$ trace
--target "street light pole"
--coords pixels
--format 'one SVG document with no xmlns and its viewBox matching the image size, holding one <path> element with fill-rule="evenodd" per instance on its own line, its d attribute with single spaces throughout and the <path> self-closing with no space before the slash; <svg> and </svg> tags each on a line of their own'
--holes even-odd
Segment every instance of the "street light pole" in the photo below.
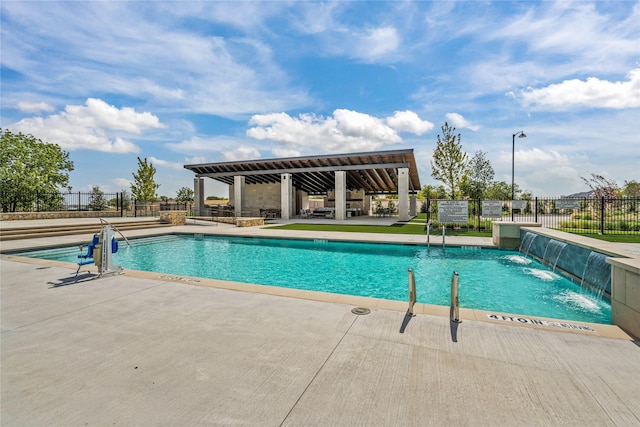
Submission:
<svg viewBox="0 0 640 427">
<path fill-rule="evenodd" d="M 515 197 L 515 185 L 514 180 L 515 146 L 515 137 L 517 136 L 520 138 L 527 138 L 523 131 L 516 132 L 512 136 L 512 183 L 511 212 L 511 217 L 512 223 L 514 220 L 514 210 L 513 206 Z"/>
</svg>

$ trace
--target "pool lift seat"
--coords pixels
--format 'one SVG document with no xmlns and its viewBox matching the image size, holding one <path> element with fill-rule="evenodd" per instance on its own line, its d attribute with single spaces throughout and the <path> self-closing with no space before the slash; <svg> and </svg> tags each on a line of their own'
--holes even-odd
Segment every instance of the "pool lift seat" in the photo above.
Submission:
<svg viewBox="0 0 640 427">
<path fill-rule="evenodd" d="M 94 234 L 92 240 L 89 244 L 80 246 L 80 250 L 82 250 L 86 247 L 88 251 L 84 254 L 77 255 L 78 259 L 77 264 L 78 264 L 78 268 L 76 272 L 76 276 L 77 276 L 82 266 L 92 264 L 95 262 L 94 258 L 95 247 L 99 242 L 99 238 L 98 234 Z"/>
<path fill-rule="evenodd" d="M 99 277 L 104 275 L 121 274 L 123 270 L 121 266 L 112 264 L 112 254 L 118 252 L 118 241 L 115 239 L 113 227 L 109 224 L 104 224 L 99 234 L 94 235 L 91 242 L 87 246 L 87 254 L 78 255 L 78 268 L 76 272 L 76 277 L 83 265 L 95 264 L 98 269 Z M 84 244 L 80 249 L 84 248 Z M 104 244 L 108 242 L 111 244 Z"/>
</svg>

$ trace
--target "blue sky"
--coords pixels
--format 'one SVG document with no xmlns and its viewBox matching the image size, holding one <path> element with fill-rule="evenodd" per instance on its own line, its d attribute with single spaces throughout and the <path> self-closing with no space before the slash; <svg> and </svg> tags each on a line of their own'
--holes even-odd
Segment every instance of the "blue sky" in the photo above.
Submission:
<svg viewBox="0 0 640 427">
<path fill-rule="evenodd" d="M 511 182 L 512 135 L 522 129 L 528 137 L 515 140 L 515 183 L 537 196 L 558 196 L 588 190 L 581 178 L 596 172 L 620 184 L 640 177 L 640 1 L 587 2 L 466 1 L 328 2 L 273 1 L 201 2 L 52 2 L 3 0 L 1 7 L 1 126 L 59 144 L 76 164 L 69 179 L 74 191 L 89 191 L 95 184 L 105 191 L 127 190 L 137 169 L 137 157 L 148 158 L 155 166 L 160 195 L 174 197 L 180 187 L 193 188 L 193 174 L 183 169 L 184 164 L 291 156 L 414 148 L 422 184 L 439 185 L 431 176 L 430 162 L 441 127 L 446 120 L 461 133 L 463 149 L 471 156 L 482 149 L 496 170 L 495 180 Z M 227 187 L 206 179 L 206 195 L 227 195 Z"/>
</svg>

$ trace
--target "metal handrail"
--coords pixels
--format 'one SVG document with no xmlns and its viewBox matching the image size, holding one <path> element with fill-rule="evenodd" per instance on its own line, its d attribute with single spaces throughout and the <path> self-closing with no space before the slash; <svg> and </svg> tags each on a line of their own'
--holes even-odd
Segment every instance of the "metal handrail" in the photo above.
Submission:
<svg viewBox="0 0 640 427">
<path fill-rule="evenodd" d="M 103 218 L 99 218 L 100 221 L 103 226 L 105 223 L 112 227 L 112 229 L 113 229 L 118 232 L 125 241 L 129 247 L 131 245 L 129 241 L 128 240 L 119 229 L 108 221 Z"/>
<path fill-rule="evenodd" d="M 427 222 L 426 224 L 427 236 L 427 243 L 429 246 L 430 240 L 430 234 L 431 222 Z"/>
<path fill-rule="evenodd" d="M 413 316 L 413 308 L 417 298 L 415 281 L 414 274 L 412 268 L 408 268 L 408 275 L 409 297 L 409 306 L 407 314 Z"/>
<path fill-rule="evenodd" d="M 459 310 L 458 287 L 459 277 L 458 273 L 454 271 L 451 284 L 451 304 L 450 321 L 458 323 L 460 322 L 459 317 Z"/>
</svg>

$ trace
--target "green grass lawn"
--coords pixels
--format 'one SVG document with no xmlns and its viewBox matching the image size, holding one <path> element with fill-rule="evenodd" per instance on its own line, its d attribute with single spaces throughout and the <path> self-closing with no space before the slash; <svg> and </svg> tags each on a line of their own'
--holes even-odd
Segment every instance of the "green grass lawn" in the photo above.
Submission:
<svg viewBox="0 0 640 427">
<path fill-rule="evenodd" d="M 276 226 L 269 228 L 288 230 L 322 231 L 337 232 L 350 232 L 371 233 L 425 235 L 424 229 L 426 218 L 426 214 L 420 214 L 409 223 L 398 223 L 388 226 L 366 225 L 343 225 L 321 224 L 311 224 L 299 223 Z M 603 235 L 591 234 L 580 234 L 586 237 L 589 237 L 610 242 L 627 243 L 640 243 L 640 235 L 618 234 L 607 234 Z M 492 237 L 491 231 L 463 230 L 448 229 L 446 231 L 446 236 Z M 434 229 L 430 234 L 434 236 L 441 235 L 441 229 Z M 559 231 L 571 232 L 576 230 L 569 229 L 562 230 Z"/>
<path fill-rule="evenodd" d="M 390 234 L 402 234 L 425 235 L 424 226 L 424 220 L 422 221 L 413 221 L 406 223 L 398 223 L 388 226 L 364 225 L 343 225 L 321 224 L 308 224 L 300 223 L 277 226 L 269 228 L 288 230 L 323 231 L 344 232 L 377 233 Z M 464 235 L 462 236 L 485 237 L 491 237 L 491 232 L 463 231 L 447 229 L 446 235 L 451 236 Z M 441 229 L 437 233 L 432 231 L 431 235 L 441 235 Z"/>
<path fill-rule="evenodd" d="M 604 241 L 618 243 L 640 243 L 640 235 L 622 234 L 610 234 L 608 233 L 603 235 L 597 234 L 585 234 L 577 232 L 575 229 L 559 229 L 560 231 L 564 231 L 569 233 L 576 234 Z"/>
</svg>

